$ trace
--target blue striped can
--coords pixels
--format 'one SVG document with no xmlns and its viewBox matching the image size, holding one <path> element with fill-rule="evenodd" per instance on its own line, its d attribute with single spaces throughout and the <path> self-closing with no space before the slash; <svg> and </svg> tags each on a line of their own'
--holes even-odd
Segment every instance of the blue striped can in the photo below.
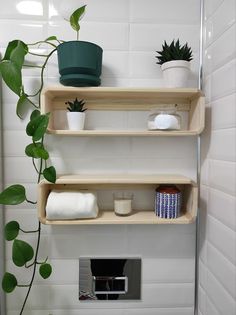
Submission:
<svg viewBox="0 0 236 315">
<path fill-rule="evenodd" d="M 179 189 L 175 186 L 161 186 L 156 190 L 155 207 L 155 212 L 158 217 L 163 218 L 169 219 L 176 218 L 180 215 L 182 194 L 181 193 Z"/>
</svg>

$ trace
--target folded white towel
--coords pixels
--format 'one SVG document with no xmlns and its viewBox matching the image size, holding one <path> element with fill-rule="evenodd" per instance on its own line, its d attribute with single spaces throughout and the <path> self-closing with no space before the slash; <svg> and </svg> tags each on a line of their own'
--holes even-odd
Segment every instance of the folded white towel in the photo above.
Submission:
<svg viewBox="0 0 236 315">
<path fill-rule="evenodd" d="M 49 220 L 64 220 L 73 219 L 92 218 L 96 218 L 98 214 L 97 198 L 95 192 L 88 191 L 84 192 L 79 191 L 64 191 L 54 190 L 50 192 L 47 200 L 46 211 L 46 218 Z"/>
</svg>

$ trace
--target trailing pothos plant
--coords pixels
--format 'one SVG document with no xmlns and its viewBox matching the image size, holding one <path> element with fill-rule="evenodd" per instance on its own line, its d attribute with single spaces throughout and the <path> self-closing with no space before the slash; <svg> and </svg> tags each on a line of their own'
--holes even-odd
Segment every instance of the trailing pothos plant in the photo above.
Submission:
<svg viewBox="0 0 236 315">
<path fill-rule="evenodd" d="M 48 166 L 49 154 L 44 145 L 44 139 L 48 124 L 50 114 L 41 114 L 40 109 L 40 99 L 42 90 L 44 86 L 44 74 L 45 68 L 49 59 L 56 50 L 58 45 L 63 42 L 55 36 L 51 36 L 44 40 L 31 44 L 27 44 L 20 40 L 12 40 L 8 45 L 4 56 L 0 63 L 0 73 L 3 80 L 10 90 L 16 94 L 18 98 L 16 106 L 16 114 L 22 120 L 30 105 L 33 109 L 30 116 L 30 119 L 26 127 L 26 135 L 30 138 L 29 143 L 25 148 L 25 153 L 31 160 L 34 168 L 37 174 L 37 184 L 44 178 L 50 182 L 55 183 L 56 179 L 56 169 L 52 166 Z M 33 284 L 36 272 L 38 271 L 42 278 L 46 279 L 52 274 L 52 266 L 48 263 L 46 258 L 44 261 L 39 261 L 38 256 L 40 244 L 41 228 L 41 223 L 38 221 L 38 229 L 31 231 L 27 231 L 23 230 L 18 221 L 11 221 L 6 224 L 4 229 L 5 239 L 12 242 L 12 259 L 14 264 L 18 267 L 23 267 L 28 269 L 32 269 L 32 275 L 29 283 L 19 283 L 16 275 L 8 272 L 5 273 L 2 280 L 2 288 L 6 293 L 10 293 L 14 291 L 16 287 L 21 287 L 28 288 L 19 315 L 23 314 L 27 300 Z M 20 184 L 16 184 L 8 187 L 0 193 L 0 204 L 5 205 L 18 205 L 25 202 L 36 205 L 37 201 L 28 200 L 26 188 Z M 35 67 L 40 69 L 40 84 L 38 89 L 34 94 L 29 94 L 25 91 L 23 81 L 22 70 L 28 67 Z M 85 11 L 85 5 L 74 11 L 70 18 L 70 23 L 72 27 L 77 33 L 77 40 L 80 27 L 79 23 Z M 35 249 L 27 242 L 21 240 L 19 234 L 20 233 L 34 233 L 38 236 Z M 39 48 L 42 44 L 48 46 L 49 50 L 49 54 L 39 54 L 32 52 L 32 48 Z M 30 63 L 25 60 L 29 54 L 37 58 L 37 63 Z M 38 59 L 44 59 L 39 66 Z"/>
</svg>

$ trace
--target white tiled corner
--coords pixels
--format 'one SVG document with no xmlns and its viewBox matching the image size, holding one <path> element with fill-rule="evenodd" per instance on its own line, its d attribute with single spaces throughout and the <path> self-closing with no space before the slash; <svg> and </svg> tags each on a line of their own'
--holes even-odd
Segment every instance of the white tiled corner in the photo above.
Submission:
<svg viewBox="0 0 236 315">
<path fill-rule="evenodd" d="M 213 245 L 215 247 L 233 264 L 235 264 L 236 262 L 236 237 L 235 232 L 230 229 L 223 224 L 219 221 L 211 217 L 208 222 L 208 238 L 209 240 Z"/>
<path fill-rule="evenodd" d="M 219 190 L 216 190 L 212 188 L 210 189 L 209 190 L 209 195 L 208 212 L 214 217 L 227 226 L 236 231 L 236 197 L 225 193 Z"/>
<path fill-rule="evenodd" d="M 206 46 L 207 46 L 214 41 L 216 41 L 220 35 L 222 35 L 228 28 L 234 24 L 235 20 L 235 1 L 233 0 L 228 0 L 226 1 L 222 1 L 222 3 L 218 6 L 216 10 L 211 17 L 207 20 L 206 25 L 208 35 L 206 39 Z"/>
<path fill-rule="evenodd" d="M 235 302 L 234 300 L 227 292 L 217 280 L 212 273 L 209 272 L 208 275 L 207 290 L 211 300 L 216 309 L 218 310 L 219 314 L 224 314 L 234 315 L 235 313 Z"/>
<path fill-rule="evenodd" d="M 199 301 L 198 305 L 200 313 L 202 314 L 206 314 L 206 293 L 201 286 L 199 286 L 198 297 Z"/>
<path fill-rule="evenodd" d="M 231 162 L 216 160 L 210 160 L 209 165 L 209 183 L 211 187 L 216 189 L 221 190 L 226 193 L 230 194 L 234 197 L 236 190 L 236 178 L 231 174 L 236 174 L 236 164 L 235 162 Z"/>
<path fill-rule="evenodd" d="M 230 95 L 219 99 L 219 100 L 213 102 L 212 105 L 212 128 L 215 129 L 228 128 L 232 128 L 236 127 L 236 110 L 235 106 L 236 100 L 236 94 L 234 93 Z M 224 115 L 222 115 L 222 108 L 224 108 Z"/>
<path fill-rule="evenodd" d="M 236 25 L 234 24 L 222 34 L 217 41 L 216 41 L 206 49 L 206 53 L 205 60 L 204 69 L 207 74 L 214 72 L 216 69 L 222 66 L 234 58 L 235 54 L 236 48 L 235 42 L 231 39 L 236 37 Z"/>
<path fill-rule="evenodd" d="M 228 129 L 214 130 L 211 133 L 211 135 L 209 153 L 209 157 L 212 159 L 227 161 L 232 162 L 236 162 L 236 145 L 235 141 L 236 137 L 236 128 L 226 128 Z"/>
<path fill-rule="evenodd" d="M 235 298 L 236 296 L 236 282 L 235 284 L 236 274 L 235 265 L 234 265 L 227 260 L 215 247 L 209 244 L 208 245 L 207 255 L 208 265 L 211 266 L 211 272 L 213 273 L 216 278 L 233 298 Z"/>
<path fill-rule="evenodd" d="M 216 71 L 212 74 L 211 83 L 211 89 L 212 93 L 211 94 L 212 100 L 215 100 L 228 95 L 235 93 L 236 89 L 236 76 L 235 71 L 236 63 L 236 59 L 233 59 L 233 60 L 223 66 Z M 227 78 L 227 80 L 222 80 L 222 78 Z"/>
<path fill-rule="evenodd" d="M 224 0 L 209 0 L 204 2 L 204 11 L 205 19 L 207 19 L 214 13 Z"/>
<path fill-rule="evenodd" d="M 206 232 L 205 236 L 204 263 L 200 263 L 200 275 L 208 275 L 204 287 L 206 298 L 206 308 L 202 311 L 204 315 L 236 314 L 236 298 L 235 269 L 236 255 L 235 251 L 236 245 L 235 224 L 236 226 L 235 203 L 236 184 L 235 179 L 236 170 L 235 161 L 235 90 L 236 86 L 235 82 L 235 20 L 236 16 L 235 9 L 235 1 L 213 0 L 215 1 L 205 1 L 205 30 L 206 38 L 204 48 L 206 49 L 204 59 L 204 65 L 203 70 L 205 74 L 204 87 L 207 103 L 210 105 L 208 114 L 206 117 L 207 132 L 203 134 L 204 142 L 204 158 L 208 160 L 208 167 L 202 167 L 202 177 L 210 179 L 204 182 L 208 190 L 207 217 Z"/>
<path fill-rule="evenodd" d="M 220 315 L 220 313 L 217 309 L 215 305 L 214 305 L 212 300 L 207 296 L 206 309 L 207 314 L 206 312 L 206 314 L 216 315 Z"/>
</svg>

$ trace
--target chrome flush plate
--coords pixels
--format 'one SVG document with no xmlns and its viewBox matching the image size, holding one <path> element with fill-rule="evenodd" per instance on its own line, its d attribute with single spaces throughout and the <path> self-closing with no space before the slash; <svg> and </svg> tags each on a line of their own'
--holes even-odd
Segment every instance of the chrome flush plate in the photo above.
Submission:
<svg viewBox="0 0 236 315">
<path fill-rule="evenodd" d="M 79 300 L 82 301 L 117 300 L 141 300 L 141 258 L 83 258 L 85 257 L 79 259 Z"/>
</svg>

